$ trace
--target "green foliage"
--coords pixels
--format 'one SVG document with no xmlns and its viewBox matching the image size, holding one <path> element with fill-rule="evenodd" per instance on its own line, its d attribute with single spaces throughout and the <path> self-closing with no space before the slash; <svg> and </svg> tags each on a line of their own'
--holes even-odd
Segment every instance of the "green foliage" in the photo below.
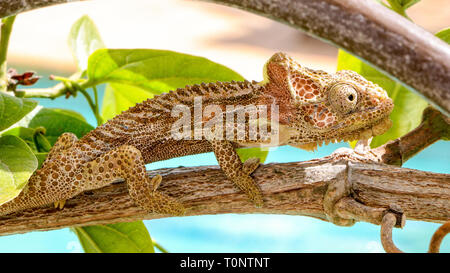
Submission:
<svg viewBox="0 0 450 273">
<path fill-rule="evenodd" d="M 37 151 L 36 144 L 35 146 L 34 139 L 35 130 L 36 129 L 19 126 L 17 126 L 2 133 L 2 136 L 8 135 L 12 135 L 21 138 L 32 150 L 33 151 Z"/>
<path fill-rule="evenodd" d="M 406 10 L 415 4 L 416 4 L 421 1 L 419 0 L 386 0 L 389 4 L 388 8 L 389 7 L 390 8 L 401 15 L 409 19 L 409 18 L 406 13 Z"/>
<path fill-rule="evenodd" d="M 14 97 L 4 93 L 0 91 L 0 131 L 1 131 L 9 127 L 21 119 L 27 114 L 35 108 L 37 104 L 37 102 L 33 100 Z"/>
<path fill-rule="evenodd" d="M 88 59 L 91 54 L 98 49 L 105 48 L 105 46 L 95 25 L 93 21 L 86 15 L 80 18 L 73 24 L 69 34 L 68 43 L 71 50 L 74 58 L 80 71 L 86 71 L 88 64 Z"/>
<path fill-rule="evenodd" d="M 16 197 L 26 185 L 28 180 L 37 167 L 38 163 L 36 158 L 31 150 L 25 142 L 16 136 L 9 135 L 0 137 L 0 205 Z"/>
<path fill-rule="evenodd" d="M 436 34 L 437 37 L 450 44 L 450 28 L 447 28 L 442 30 L 437 33 Z"/>
<path fill-rule="evenodd" d="M 337 70 L 352 70 L 363 76 L 368 80 L 373 82 L 379 85 L 386 90 L 389 96 L 394 102 L 394 108 L 390 116 L 390 117 L 393 122 L 393 126 L 384 134 L 373 138 L 371 145 L 371 147 L 377 147 L 389 141 L 400 137 L 416 127 L 420 124 L 422 113 L 427 105 L 427 102 L 417 95 L 412 92 L 400 82 L 392 79 L 372 66 L 362 61 L 356 57 L 342 50 L 339 50 L 338 59 L 338 65 Z"/>
<path fill-rule="evenodd" d="M 419 0 L 387 0 L 387 1 L 391 6 L 396 8 L 405 10 L 409 8 L 415 4 L 421 1 Z"/>
<path fill-rule="evenodd" d="M 154 253 L 154 247 L 150 235 L 142 221 L 136 221 L 138 222 L 126 223 L 121 223 L 105 225 L 99 225 L 73 228 L 72 230 L 76 233 L 85 252 L 90 253 Z"/>
<path fill-rule="evenodd" d="M 73 132 L 79 139 L 84 135 L 95 128 L 87 123 L 84 117 L 80 114 L 74 111 L 64 109 L 48 108 L 43 108 L 38 112 L 30 122 L 28 127 L 35 128 L 42 127 L 46 129 L 45 135 L 51 144 L 52 145 L 56 142 L 57 138 L 62 134 L 66 132 Z"/>
<path fill-rule="evenodd" d="M 268 153 L 268 149 L 254 148 L 240 148 L 242 149 L 238 149 L 237 152 L 242 162 L 245 162 L 247 159 L 256 157 L 259 158 L 261 163 L 264 163 L 267 157 Z"/>
<path fill-rule="evenodd" d="M 138 103 L 156 94 L 160 94 L 190 84 L 205 82 L 240 80 L 244 80 L 241 76 L 235 72 L 223 66 L 203 58 L 169 51 L 145 49 L 102 49 L 95 52 L 90 58 L 87 73 L 89 82 L 85 85 L 108 83 L 103 100 L 102 116 L 104 120 L 108 120 L 121 112 Z"/>
</svg>

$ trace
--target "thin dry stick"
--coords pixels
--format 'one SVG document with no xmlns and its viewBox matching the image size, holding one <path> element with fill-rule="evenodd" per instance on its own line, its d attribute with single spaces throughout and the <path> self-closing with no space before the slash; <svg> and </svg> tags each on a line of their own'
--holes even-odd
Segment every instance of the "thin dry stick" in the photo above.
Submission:
<svg viewBox="0 0 450 273">
<path fill-rule="evenodd" d="M 429 249 L 428 253 L 438 253 L 443 239 L 449 232 L 450 234 L 450 222 L 446 222 L 448 223 L 443 224 L 434 234 L 430 242 Z"/>
<path fill-rule="evenodd" d="M 392 239 L 392 230 L 395 225 L 397 221 L 397 219 L 394 213 L 388 213 L 383 217 L 381 225 L 381 242 L 384 249 L 387 253 L 403 253 L 401 250 L 396 247 Z"/>
<path fill-rule="evenodd" d="M 423 29 L 392 11 L 371 0 L 287 0 L 283 1 L 275 0 L 210 0 L 210 2 L 232 6 L 258 14 L 287 24 L 327 41 L 359 56 L 404 82 L 419 92 L 446 114 L 450 115 L 450 46 Z M 0 18 L 33 9 L 60 3 L 69 2 L 69 0 L 0 0 Z"/>
</svg>

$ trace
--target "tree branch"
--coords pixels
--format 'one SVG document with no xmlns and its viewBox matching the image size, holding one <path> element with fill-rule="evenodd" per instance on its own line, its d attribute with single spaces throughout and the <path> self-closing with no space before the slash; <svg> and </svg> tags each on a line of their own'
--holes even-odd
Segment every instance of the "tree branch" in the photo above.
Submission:
<svg viewBox="0 0 450 273">
<path fill-rule="evenodd" d="M 0 0 L 0 18 L 18 14 L 19 13 L 28 11 L 39 8 L 44 7 L 50 6 L 63 3 L 79 1 L 84 1 L 82 0 Z"/>
<path fill-rule="evenodd" d="M 385 165 L 351 162 L 339 156 L 330 156 L 325 158 L 306 162 L 261 165 L 253 175 L 263 193 L 265 204 L 263 208 L 255 208 L 245 195 L 235 188 L 218 167 L 204 167 L 165 169 L 149 172 L 151 176 L 160 173 L 163 177 L 163 182 L 159 190 L 180 200 L 187 208 L 187 215 L 219 214 L 228 213 L 254 213 L 304 215 L 324 220 L 330 219 L 324 211 L 323 201 L 327 194 L 330 183 L 344 183 L 352 188 L 349 195 L 353 202 L 341 201 L 335 206 L 336 214 L 343 218 L 380 224 L 384 212 L 393 204 L 402 208 L 408 219 L 437 222 L 450 221 L 450 175 L 426 172 Z M 136 206 L 129 196 L 125 183 L 117 183 L 101 189 L 81 194 L 67 201 L 64 210 L 55 209 L 51 206 L 35 208 L 0 217 L 0 235 L 42 230 L 48 230 L 74 226 L 81 226 L 167 217 L 167 215 L 149 215 Z"/>
</svg>

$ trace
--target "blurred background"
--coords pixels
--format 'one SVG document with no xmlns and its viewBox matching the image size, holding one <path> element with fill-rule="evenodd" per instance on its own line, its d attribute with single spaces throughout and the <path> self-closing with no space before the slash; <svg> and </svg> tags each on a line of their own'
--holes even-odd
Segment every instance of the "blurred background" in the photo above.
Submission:
<svg viewBox="0 0 450 273">
<path fill-rule="evenodd" d="M 9 66 L 17 68 L 19 72 L 33 70 L 44 76 L 52 74 L 66 76 L 77 70 L 67 43 L 68 32 L 77 19 L 86 14 L 95 22 L 106 46 L 110 48 L 146 48 L 171 50 L 209 58 L 234 70 L 249 80 L 262 80 L 262 68 L 266 60 L 277 51 L 284 51 L 306 66 L 331 72 L 336 70 L 337 48 L 305 35 L 301 32 L 280 23 L 236 9 L 199 1 L 113 0 L 97 0 L 59 5 L 23 13 L 17 16 L 12 33 L 8 55 Z M 379 238 L 379 226 L 359 222 L 352 227 L 338 227 L 322 221 L 302 216 L 264 215 L 235 215 L 231 214 L 161 219 L 144 221 L 152 237 L 171 252 L 383 252 Z M 0 252 L 82 252 L 81 247 L 74 233 L 67 229 L 0 237 Z M 414 22 L 433 33 L 450 26 L 450 6 L 448 0 L 423 0 L 408 10 L 408 14 Z M 394 229 L 394 239 L 400 249 L 409 252 L 426 252 L 431 235 L 440 225 L 431 223 L 408 221 L 403 230 Z M 450 174 L 450 143 L 439 141 L 408 162 L 403 167 Z M 312 153 L 293 148 L 283 147 L 271 150 L 265 163 L 301 161 L 328 155 L 339 147 L 349 146 L 345 143 L 323 146 L 318 152 Z M 97 124 L 90 109 L 82 96 L 68 100 L 61 98 L 54 100 L 39 99 L 42 106 L 72 109 L 82 113 L 92 125 Z M 212 154 L 204 154 L 150 164 L 149 169 L 167 167 L 209 165 L 218 164 Z M 450 252 L 450 239 L 447 235 L 442 244 L 441 252 Z M 35 87 L 48 87 L 55 84 L 45 77 Z"/>
</svg>

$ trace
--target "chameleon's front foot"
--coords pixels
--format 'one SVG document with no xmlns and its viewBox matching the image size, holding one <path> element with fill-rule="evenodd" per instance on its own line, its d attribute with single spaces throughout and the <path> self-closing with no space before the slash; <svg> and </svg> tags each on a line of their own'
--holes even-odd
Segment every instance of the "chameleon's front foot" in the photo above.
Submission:
<svg viewBox="0 0 450 273">
<path fill-rule="evenodd" d="M 260 158 L 250 158 L 243 163 L 242 170 L 242 175 L 234 179 L 236 184 L 248 195 L 250 199 L 258 208 L 263 206 L 263 202 L 262 195 L 254 180 L 250 176 L 256 169 L 260 164 Z"/>
<path fill-rule="evenodd" d="M 212 141 L 210 142 L 218 162 L 221 168 L 230 180 L 248 195 L 249 199 L 254 203 L 256 207 L 263 207 L 263 200 L 262 195 L 258 186 L 250 175 L 259 165 L 259 158 L 251 158 L 242 163 L 231 142 L 224 140 L 219 141 Z"/>
<path fill-rule="evenodd" d="M 257 208 L 261 208 L 263 205 L 263 199 L 260 190 L 255 182 L 252 177 L 248 176 L 250 175 L 243 174 L 232 179 L 235 184 L 242 190 L 246 193 L 249 198 L 254 204 Z"/>
</svg>

